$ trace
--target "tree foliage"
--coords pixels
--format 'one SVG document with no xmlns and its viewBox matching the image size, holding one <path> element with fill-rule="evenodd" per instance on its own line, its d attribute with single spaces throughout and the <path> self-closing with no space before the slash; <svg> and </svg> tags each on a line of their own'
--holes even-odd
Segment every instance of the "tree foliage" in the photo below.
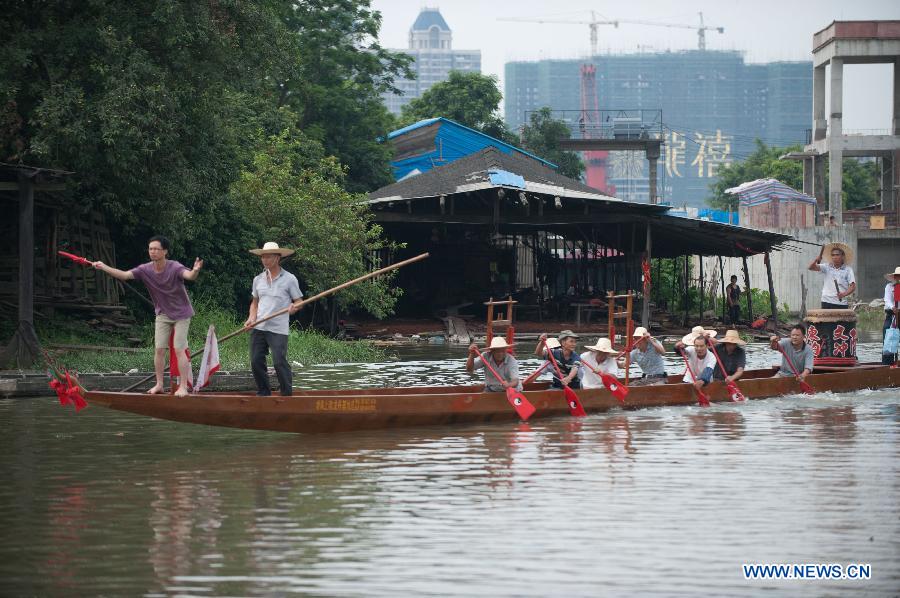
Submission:
<svg viewBox="0 0 900 598">
<path fill-rule="evenodd" d="M 531 113 L 529 123 L 523 126 L 521 137 L 521 146 L 528 151 L 557 165 L 559 174 L 578 180 L 585 170 L 585 166 L 578 153 L 561 149 L 559 140 L 571 138 L 571 132 L 568 126 L 564 121 L 553 118 L 551 108 L 545 106 L 539 110 Z"/>
<path fill-rule="evenodd" d="M 414 99 L 402 109 L 401 121 L 405 126 L 421 120 L 438 117 L 444 117 L 498 139 L 509 142 L 515 141 L 499 114 L 499 106 L 503 96 L 498 85 L 498 77 L 472 72 L 451 71 L 447 79 L 432 86 L 418 98 Z"/>
<path fill-rule="evenodd" d="M 797 190 L 801 190 L 803 185 L 803 168 L 801 162 L 794 160 L 781 160 L 780 157 L 790 152 L 803 151 L 801 146 L 778 147 L 765 145 L 761 140 L 756 140 L 756 150 L 746 159 L 719 169 L 717 181 L 710 186 L 712 196 L 706 201 L 709 205 L 717 209 L 736 211 L 738 196 L 724 193 L 726 189 L 761 178 L 774 178 Z M 853 158 L 845 158 L 843 162 L 843 208 L 851 209 L 878 203 L 878 164 L 872 161 L 862 162 Z M 826 161 L 825 184 L 825 193 L 828 197 L 828 166 Z"/>
<path fill-rule="evenodd" d="M 321 145 L 299 133 L 285 132 L 269 138 L 232 187 L 231 198 L 258 228 L 262 239 L 275 241 L 299 249 L 290 262 L 312 293 L 320 292 L 366 273 L 366 264 L 370 257 L 393 247 L 381 237 L 381 228 L 371 222 L 369 213 L 362 201 L 365 197 L 349 193 L 343 189 L 345 173 L 334 157 L 326 157 Z M 336 296 L 342 307 L 359 306 L 380 318 L 391 314 L 400 290 L 389 285 L 394 276 L 390 274 L 351 287 Z"/>
</svg>

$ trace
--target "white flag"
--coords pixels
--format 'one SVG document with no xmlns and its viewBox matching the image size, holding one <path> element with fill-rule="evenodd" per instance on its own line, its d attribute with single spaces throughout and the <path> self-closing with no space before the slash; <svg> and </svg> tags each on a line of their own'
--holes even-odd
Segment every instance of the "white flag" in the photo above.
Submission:
<svg viewBox="0 0 900 598">
<path fill-rule="evenodd" d="M 194 392 L 198 392 L 200 388 L 202 388 L 208 385 L 211 377 L 220 368 L 219 357 L 218 342 L 216 337 L 214 325 L 210 325 L 205 344 L 199 372 L 196 384 L 194 387 Z"/>
</svg>

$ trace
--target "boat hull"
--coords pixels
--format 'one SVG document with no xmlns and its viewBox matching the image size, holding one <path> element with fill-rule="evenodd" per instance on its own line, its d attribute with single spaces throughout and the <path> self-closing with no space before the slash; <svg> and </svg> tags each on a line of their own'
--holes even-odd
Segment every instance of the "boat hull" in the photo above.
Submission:
<svg viewBox="0 0 900 598">
<path fill-rule="evenodd" d="M 328 433 L 387 428 L 514 421 L 519 419 L 503 393 L 484 393 L 479 386 L 448 386 L 443 387 L 377 388 L 346 390 L 309 390 L 296 392 L 292 397 L 273 396 L 259 397 L 249 393 L 226 393 L 204 392 L 179 399 L 171 395 L 91 391 L 86 396 L 89 403 L 127 412 L 180 422 L 249 429 L 298 433 Z M 697 405 L 697 398 L 690 384 L 679 383 L 679 376 L 669 376 L 670 384 L 653 386 L 632 386 L 624 404 L 619 403 L 606 389 L 577 390 L 578 395 L 589 414 L 616 408 L 633 409 L 662 406 Z M 815 373 L 806 379 L 818 392 L 847 392 L 855 390 L 900 386 L 900 370 L 872 364 L 844 370 Z M 774 369 L 748 371 L 738 384 L 748 400 L 801 393 L 794 378 L 773 378 Z M 532 419 L 569 415 L 569 409 L 562 391 L 548 388 L 546 382 L 527 385 L 524 393 L 536 409 Z M 712 402 L 730 402 L 730 396 L 724 384 L 715 381 L 704 389 Z"/>
</svg>

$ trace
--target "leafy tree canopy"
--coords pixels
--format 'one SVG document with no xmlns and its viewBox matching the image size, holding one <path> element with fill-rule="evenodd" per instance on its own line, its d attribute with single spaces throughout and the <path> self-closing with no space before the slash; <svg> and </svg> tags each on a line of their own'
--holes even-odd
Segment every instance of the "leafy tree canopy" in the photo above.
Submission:
<svg viewBox="0 0 900 598">
<path fill-rule="evenodd" d="M 498 77 L 472 72 L 451 71 L 447 79 L 432 86 L 420 97 L 413 100 L 402 108 L 401 124 L 408 125 L 424 119 L 444 117 L 498 139 L 511 143 L 516 141 L 505 125 L 499 114 L 499 106 L 502 99 L 502 94 L 498 86 Z"/>
<path fill-rule="evenodd" d="M 551 107 L 544 107 L 530 114 L 529 123 L 523 126 L 520 145 L 530 152 L 555 164 L 559 167 L 558 172 L 563 175 L 578 180 L 582 176 L 585 166 L 578 153 L 560 149 L 559 140 L 570 138 L 571 132 L 567 124 L 563 121 L 552 117 Z"/>
</svg>

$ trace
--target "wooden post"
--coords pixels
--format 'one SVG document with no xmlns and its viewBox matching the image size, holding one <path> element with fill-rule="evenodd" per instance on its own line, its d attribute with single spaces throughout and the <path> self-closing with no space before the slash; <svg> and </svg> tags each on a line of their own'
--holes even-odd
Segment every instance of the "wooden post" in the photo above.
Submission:
<svg viewBox="0 0 900 598">
<path fill-rule="evenodd" d="M 778 319 L 777 302 L 774 290 L 772 271 L 770 261 L 770 253 L 766 251 L 764 258 L 767 273 L 769 294 L 770 298 L 770 305 L 772 316 L 774 319 L 775 330 L 777 331 L 778 327 Z"/>
<path fill-rule="evenodd" d="M 752 299 L 748 265 L 746 256 L 742 256 L 743 269 L 745 280 L 745 291 L 747 299 L 748 321 L 752 324 L 754 320 L 753 312 Z"/>
<path fill-rule="evenodd" d="M 615 291 L 607 291 L 608 311 L 608 337 L 612 346 L 615 346 L 615 341 L 614 337 L 615 329 L 614 323 L 615 301 Z"/>
<path fill-rule="evenodd" d="M 652 288 L 645 285 L 644 287 L 642 307 L 642 316 L 641 318 L 642 326 L 649 330 L 650 304 L 650 292 Z M 645 252 L 648 265 L 651 264 L 651 248 L 652 250 L 651 227 L 648 220 L 646 227 Z"/>
<path fill-rule="evenodd" d="M 18 176 L 19 199 L 18 214 L 18 257 L 19 261 L 18 282 L 18 322 L 16 330 L 9 344 L 0 356 L 0 366 L 12 364 L 19 368 L 27 368 L 33 365 L 40 355 L 40 345 L 33 323 L 34 309 L 33 305 L 34 293 L 34 193 L 33 180 L 20 170 Z"/>
<path fill-rule="evenodd" d="M 721 282 L 721 287 L 723 300 L 722 317 L 722 323 L 726 322 L 726 315 L 728 307 L 728 303 L 726 291 L 726 286 L 724 280 L 724 270 L 722 256 L 718 255 L 718 260 Z"/>
<path fill-rule="evenodd" d="M 687 325 L 689 315 L 688 304 L 690 282 L 689 277 L 689 263 L 688 256 L 684 255 L 683 282 L 684 315 L 682 323 L 683 327 Z"/>
<path fill-rule="evenodd" d="M 633 293 L 630 289 L 627 294 L 626 303 L 626 338 L 623 339 L 623 345 L 626 349 L 631 340 L 631 336 L 633 332 L 633 322 L 632 318 L 633 310 Z M 625 384 L 628 385 L 629 381 L 630 357 L 630 352 L 626 352 L 625 365 Z"/>
</svg>

